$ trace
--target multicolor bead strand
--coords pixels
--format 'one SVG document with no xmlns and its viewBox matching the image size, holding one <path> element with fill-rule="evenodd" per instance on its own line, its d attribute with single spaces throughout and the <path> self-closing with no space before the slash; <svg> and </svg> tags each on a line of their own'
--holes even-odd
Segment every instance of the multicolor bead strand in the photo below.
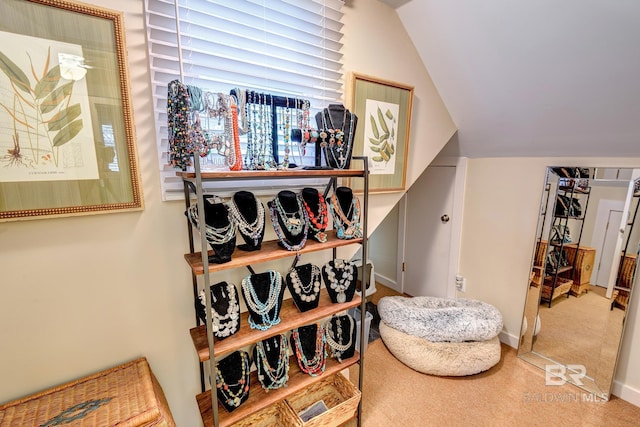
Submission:
<svg viewBox="0 0 640 427">
<path fill-rule="evenodd" d="M 316 215 L 304 199 L 302 198 L 303 205 L 308 217 L 309 222 L 309 226 L 314 233 L 317 240 L 322 243 L 327 241 L 326 229 L 328 225 L 328 211 L 325 199 L 322 194 L 318 193 L 318 214 Z"/>
<path fill-rule="evenodd" d="M 226 381 L 220 369 L 216 369 L 216 387 L 218 391 L 224 398 L 226 404 L 231 407 L 238 407 L 249 392 L 250 386 L 249 382 L 250 366 L 249 354 L 243 351 L 238 351 L 241 359 L 241 374 L 239 380 L 235 383 L 231 384 Z"/>
<path fill-rule="evenodd" d="M 263 341 L 256 342 L 256 358 L 255 362 L 259 381 L 266 391 L 280 388 L 286 385 L 289 378 L 288 374 L 289 368 L 288 343 L 285 334 L 280 334 L 278 343 L 279 351 L 276 367 L 273 367 L 269 362 Z M 266 379 L 269 380 L 268 384 Z"/>
<path fill-rule="evenodd" d="M 331 196 L 331 203 L 330 207 L 332 211 L 332 215 L 334 222 L 334 227 L 337 231 L 337 237 L 340 239 L 345 239 L 362 238 L 362 231 L 360 228 L 360 200 L 355 196 L 353 196 L 351 202 L 349 210 L 347 214 L 344 213 L 335 193 Z"/>
<path fill-rule="evenodd" d="M 307 359 L 304 353 L 298 330 L 297 328 L 293 330 L 292 334 L 294 342 L 297 363 L 302 371 L 312 376 L 317 376 L 321 374 L 325 371 L 327 351 L 326 350 L 326 341 L 324 329 L 321 325 L 316 324 L 316 334 L 314 356 L 312 359 Z"/>
</svg>

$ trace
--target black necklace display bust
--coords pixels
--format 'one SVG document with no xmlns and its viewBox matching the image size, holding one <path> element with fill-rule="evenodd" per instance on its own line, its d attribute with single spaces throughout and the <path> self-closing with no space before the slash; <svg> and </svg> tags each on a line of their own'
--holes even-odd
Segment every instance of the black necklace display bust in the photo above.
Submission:
<svg viewBox="0 0 640 427">
<path fill-rule="evenodd" d="M 245 251 L 255 251 L 260 249 L 264 237 L 265 229 L 265 211 L 262 202 L 256 198 L 254 194 L 248 191 L 238 191 L 232 197 L 229 203 L 229 207 L 245 244 L 237 245 L 238 249 Z"/>
<path fill-rule="evenodd" d="M 325 198 L 317 189 L 306 187 L 301 190 L 300 194 L 309 222 L 308 237 L 322 243 L 327 242 L 327 236 L 326 231 L 328 224 L 328 209 Z"/>
<path fill-rule="evenodd" d="M 195 300 L 196 312 L 201 321 L 206 324 L 208 320 L 211 322 L 211 328 L 214 336 L 221 340 L 226 338 L 238 332 L 240 328 L 240 308 L 237 290 L 234 284 L 224 281 L 211 285 L 210 289 L 212 316 L 207 320 L 205 299 L 204 289 L 200 292 L 199 297 Z"/>
<path fill-rule="evenodd" d="M 288 380 L 289 363 L 288 344 L 287 338 L 284 334 L 280 334 L 261 341 L 257 342 L 253 350 L 253 359 L 255 363 L 258 375 L 258 379 L 264 389 L 268 391 L 285 386 Z"/>
<path fill-rule="evenodd" d="M 279 241 L 278 244 L 282 247 L 290 251 L 296 251 L 305 246 L 309 226 L 307 216 L 301 201 L 294 192 L 287 190 L 283 190 L 278 193 L 272 201 L 268 202 L 272 224 Z"/>
<path fill-rule="evenodd" d="M 326 288 L 330 298 L 333 303 L 343 303 L 351 301 L 355 293 L 358 274 L 358 270 L 353 263 L 340 259 L 335 259 L 325 264 L 322 268 L 322 276 L 324 280 Z"/>
<path fill-rule="evenodd" d="M 236 240 L 236 229 L 234 220 L 230 215 L 228 207 L 216 196 L 210 195 L 204 195 L 205 220 L 204 231 L 206 234 L 206 239 L 214 252 L 208 259 L 210 263 L 222 264 L 230 261 L 235 248 Z M 197 205 L 195 204 L 189 207 L 185 213 L 194 227 L 202 232 Z"/>
<path fill-rule="evenodd" d="M 321 281 L 320 268 L 310 263 L 293 267 L 288 273 L 286 277 L 287 286 L 291 294 L 293 302 L 300 312 L 305 312 L 317 308 L 320 300 L 319 296 L 321 285 Z"/>
<path fill-rule="evenodd" d="M 356 322 L 350 315 L 346 314 L 341 316 L 335 315 L 330 319 L 325 328 L 326 339 L 328 345 L 332 351 L 332 356 L 340 362 L 354 356 L 355 352 L 356 338 Z"/>
<path fill-rule="evenodd" d="M 250 387 L 250 371 L 251 361 L 248 353 L 244 351 L 236 351 L 217 362 L 216 383 L 216 390 L 219 402 L 228 412 L 232 412 L 248 399 Z"/>
<path fill-rule="evenodd" d="M 348 110 L 341 104 L 330 104 L 323 111 L 316 114 L 316 122 L 318 127 L 319 135 L 318 141 L 324 155 L 326 164 L 335 169 L 349 169 L 353 149 L 353 144 L 357 123 L 357 116 Z"/>
<path fill-rule="evenodd" d="M 248 275 L 242 281 L 242 294 L 249 313 L 249 324 L 252 329 L 266 330 L 280 322 L 280 312 L 282 304 L 285 287 L 282 282 L 282 278 L 279 272 L 275 271 L 266 271 L 266 272 Z"/>
</svg>

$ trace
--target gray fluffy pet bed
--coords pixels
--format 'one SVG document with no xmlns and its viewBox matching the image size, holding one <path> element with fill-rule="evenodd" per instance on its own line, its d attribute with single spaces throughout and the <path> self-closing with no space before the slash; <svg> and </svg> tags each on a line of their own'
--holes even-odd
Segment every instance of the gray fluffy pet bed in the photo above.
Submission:
<svg viewBox="0 0 640 427">
<path fill-rule="evenodd" d="M 403 333 L 432 342 L 441 342 L 460 343 L 470 341 L 487 341 L 497 336 L 501 330 L 503 325 L 501 314 L 496 308 L 489 304 L 480 301 L 468 299 L 450 299 L 431 297 L 416 297 L 391 296 L 381 298 L 378 304 L 378 310 L 381 320 L 388 326 Z"/>
<path fill-rule="evenodd" d="M 428 374 L 442 376 L 463 376 L 476 374 L 487 370 L 499 362 L 501 357 L 501 349 L 500 342 L 497 336 L 485 341 L 476 341 L 459 343 L 443 342 L 431 342 L 422 338 L 406 334 L 390 327 L 381 320 L 380 325 L 380 333 L 384 343 L 390 351 L 398 360 L 416 371 Z"/>
</svg>

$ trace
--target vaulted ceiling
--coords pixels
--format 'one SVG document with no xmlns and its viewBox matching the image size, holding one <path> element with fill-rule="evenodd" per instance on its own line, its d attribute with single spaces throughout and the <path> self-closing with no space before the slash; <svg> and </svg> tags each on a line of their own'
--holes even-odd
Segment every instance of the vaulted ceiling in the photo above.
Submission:
<svg viewBox="0 0 640 427">
<path fill-rule="evenodd" d="M 459 129 L 456 146 L 445 149 L 467 157 L 524 156 L 604 156 L 615 157 L 640 156 L 640 0 L 445 0 L 382 0 L 395 8 Z"/>
</svg>

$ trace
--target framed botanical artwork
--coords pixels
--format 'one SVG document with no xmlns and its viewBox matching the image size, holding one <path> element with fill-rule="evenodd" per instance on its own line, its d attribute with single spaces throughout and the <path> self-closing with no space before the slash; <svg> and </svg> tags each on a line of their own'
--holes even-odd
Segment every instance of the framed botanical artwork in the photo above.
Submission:
<svg viewBox="0 0 640 427">
<path fill-rule="evenodd" d="M 350 85 L 351 101 L 350 109 L 358 118 L 358 126 L 356 130 L 354 142 L 354 156 L 368 156 L 369 180 L 369 192 L 388 192 L 401 191 L 405 190 L 406 172 L 406 162 L 409 145 L 409 140 L 413 94 L 413 87 L 403 84 L 380 79 L 356 73 L 352 73 Z M 360 184 L 353 180 L 350 184 L 357 191 Z"/>
<path fill-rule="evenodd" d="M 56 0 L 2 0 L 2 12 L 0 16 L 0 221 L 30 219 L 143 209 L 143 202 L 139 179 L 133 121 L 130 99 L 123 17 L 121 13 L 70 1 Z"/>
</svg>

